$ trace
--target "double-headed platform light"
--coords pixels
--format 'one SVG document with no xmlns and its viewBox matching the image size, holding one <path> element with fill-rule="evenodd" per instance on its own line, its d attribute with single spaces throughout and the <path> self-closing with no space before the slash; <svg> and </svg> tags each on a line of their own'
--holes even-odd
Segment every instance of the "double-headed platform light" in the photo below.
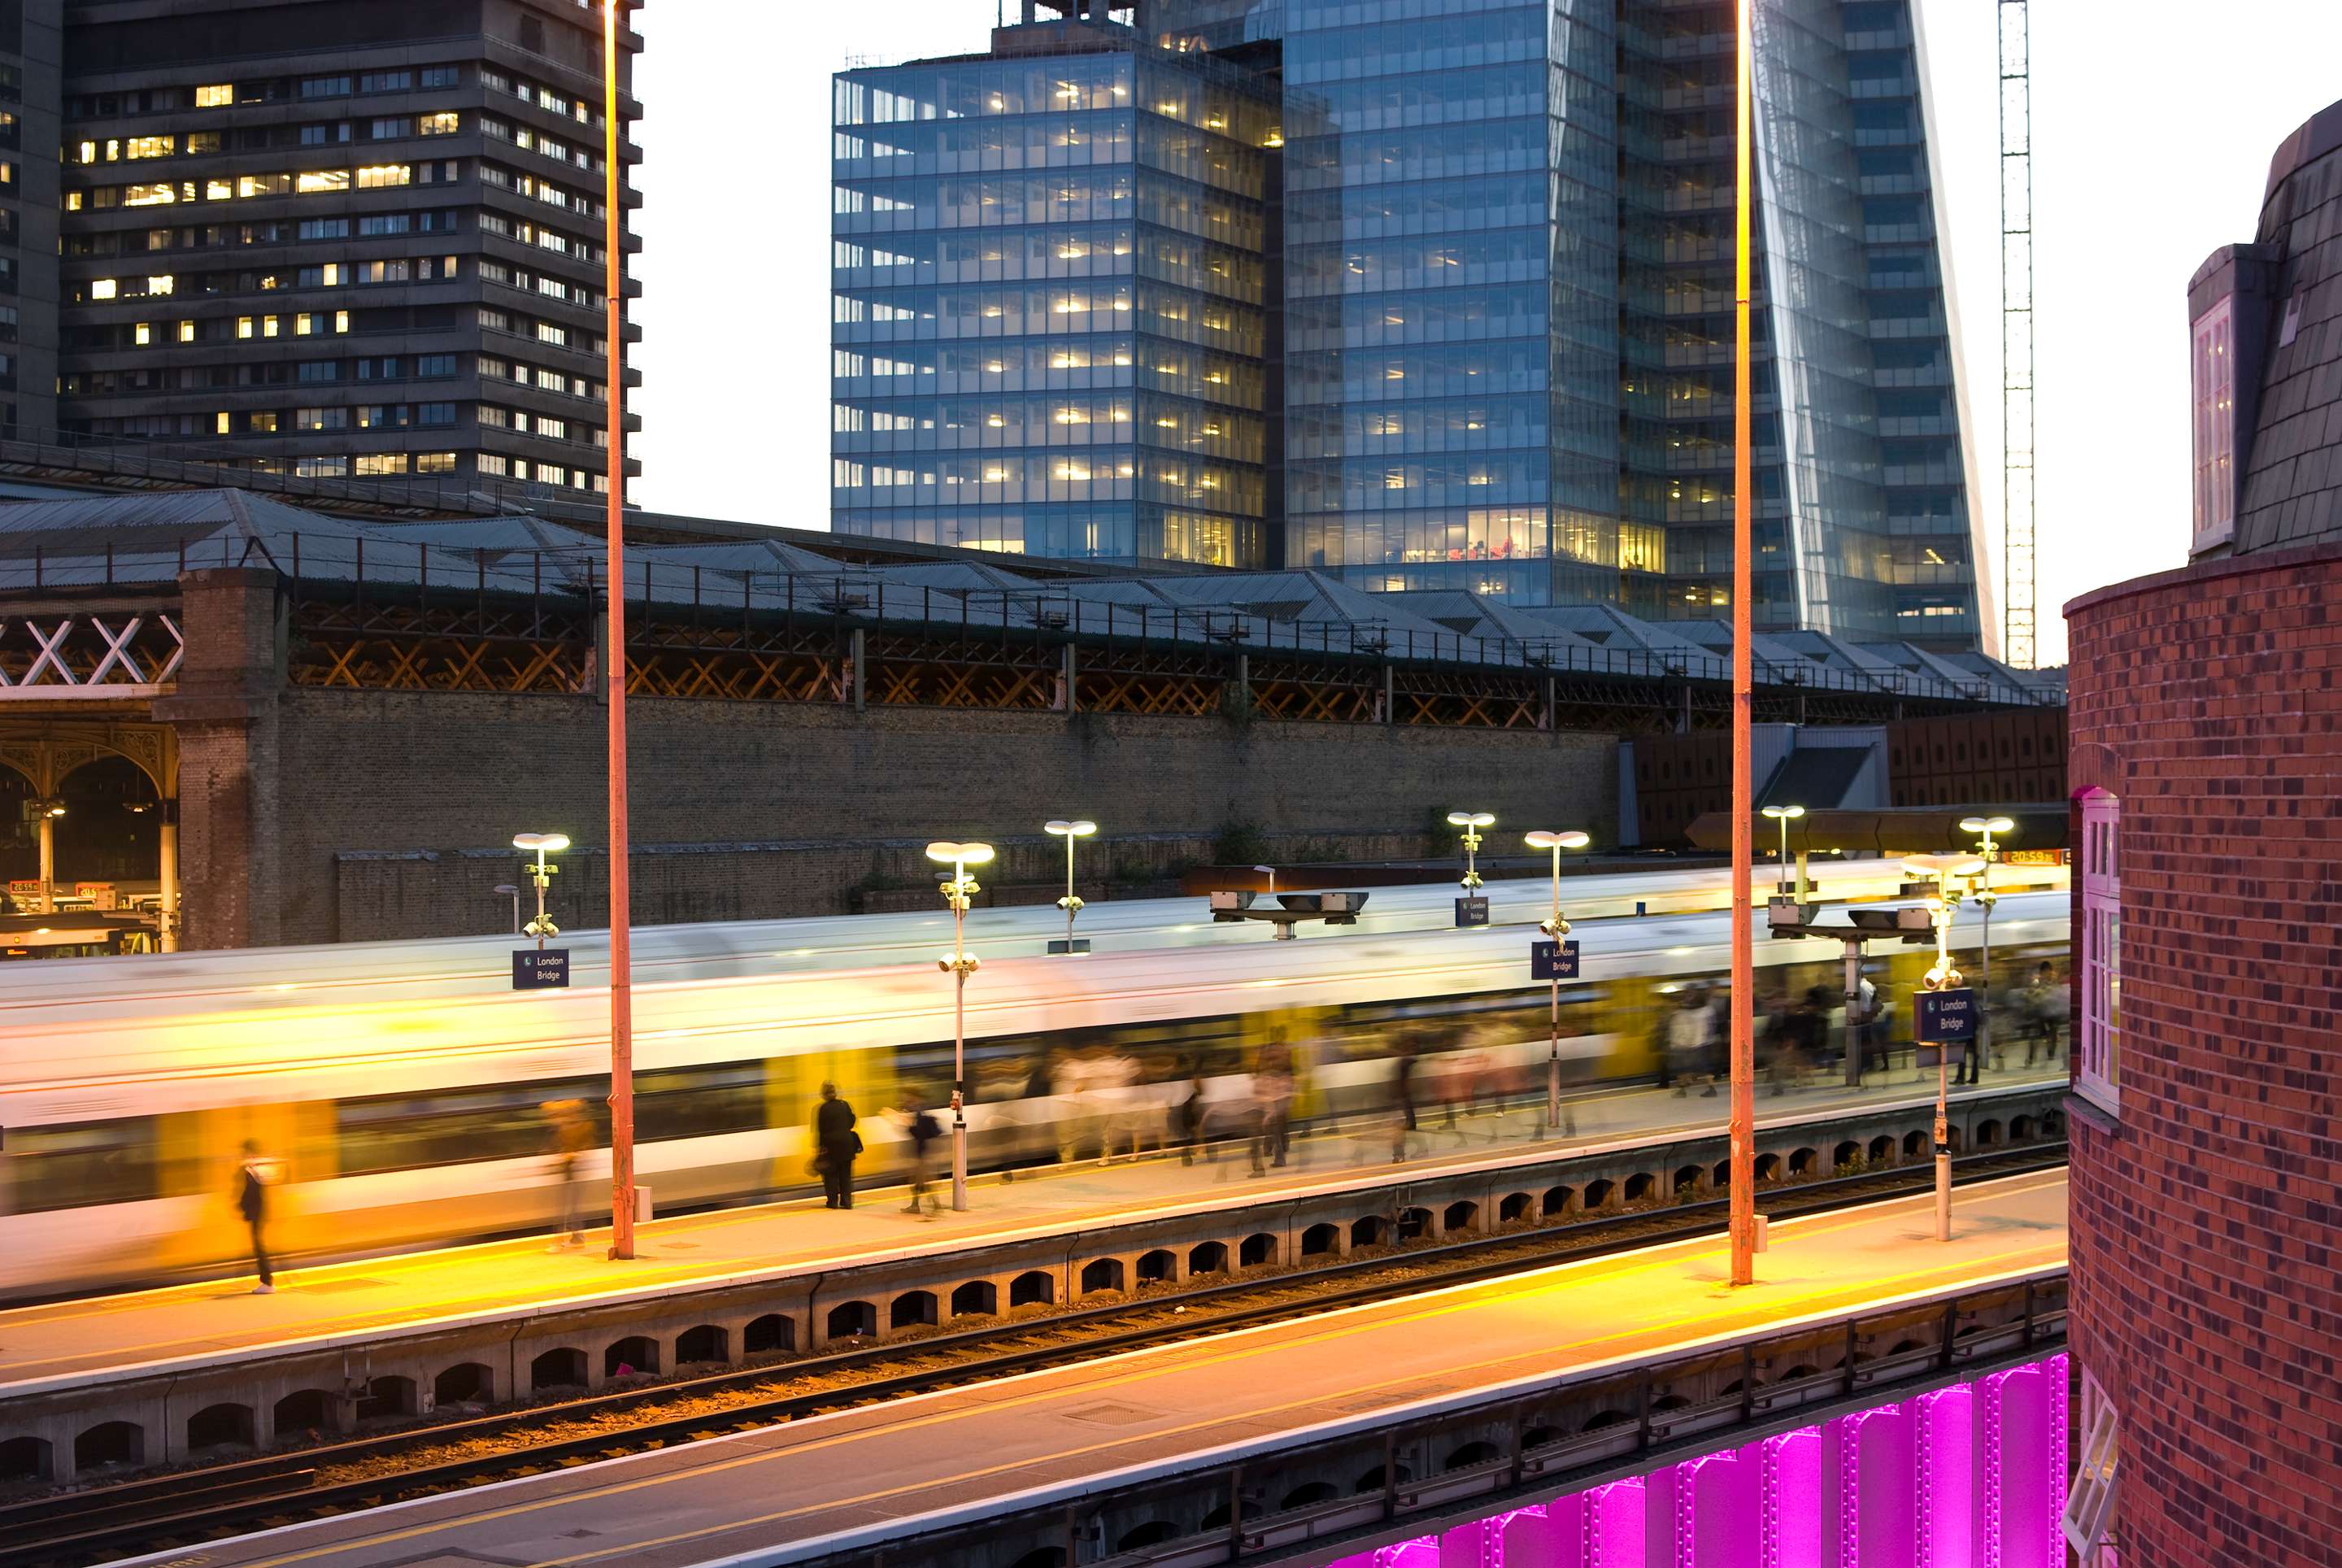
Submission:
<svg viewBox="0 0 2342 1568">
<path fill-rule="evenodd" d="M 1096 834 L 1098 825 L 1088 819 L 1052 819 L 1045 824 L 1045 830 L 1051 835 L 1064 838 L 1066 845 L 1066 895 L 1056 901 L 1058 907 L 1066 911 L 1066 930 L 1063 943 L 1051 942 L 1049 950 L 1052 953 L 1074 954 L 1088 950 L 1086 940 L 1077 943 L 1074 936 L 1074 918 L 1086 903 L 1076 892 L 1075 869 L 1075 846 L 1076 839 Z"/>
<path fill-rule="evenodd" d="M 1977 857 L 1957 855 L 1914 855 L 1903 859 L 1905 872 L 1934 880 L 1937 890 L 1927 900 L 1937 935 L 1937 961 L 1921 980 L 1925 990 L 1942 991 L 1958 988 L 1962 977 L 1953 966 L 1949 945 L 1950 924 L 1961 894 L 1956 883 L 1980 871 L 1984 863 Z M 1934 1127 L 1937 1238 L 1941 1242 L 1950 1241 L 1950 1159 L 1947 1114 L 1947 1044 L 1938 1042 L 1938 1092 Z"/>
<path fill-rule="evenodd" d="M 953 1124 L 953 1210 L 966 1211 L 966 1124 L 965 1113 L 965 988 L 967 977 L 980 968 L 980 960 L 965 950 L 964 924 L 968 902 L 981 889 L 967 870 L 968 866 L 990 863 L 996 855 L 992 845 L 975 841 L 936 841 L 926 846 L 929 859 L 953 868 L 951 879 L 938 886 L 954 916 L 954 950 L 938 958 L 938 969 L 955 976 L 955 1081 L 952 1097 Z"/>
<path fill-rule="evenodd" d="M 1564 849 L 1584 849 L 1590 841 L 1588 833 L 1576 830 L 1559 831 L 1538 829 L 1528 832 L 1524 839 L 1529 848 L 1551 850 L 1552 866 L 1552 914 L 1539 927 L 1556 944 L 1556 964 L 1551 981 L 1546 1126 L 1559 1127 L 1563 1121 L 1558 1050 L 1560 947 L 1571 930 L 1561 908 L 1561 856 Z"/>
<path fill-rule="evenodd" d="M 1483 840 L 1478 829 L 1492 826 L 1496 819 L 1493 814 L 1483 811 L 1456 811 L 1446 813 L 1447 823 L 1462 829 L 1462 845 L 1466 853 L 1466 868 L 1460 884 L 1470 893 L 1482 886 L 1482 879 L 1476 872 L 1476 854 Z"/>
<path fill-rule="evenodd" d="M 521 931 L 537 940 L 539 950 L 543 950 L 546 939 L 558 934 L 558 928 L 547 916 L 545 906 L 550 876 L 557 872 L 558 868 L 547 864 L 546 856 L 570 848 L 571 839 L 565 834 L 525 832 L 515 836 L 512 841 L 516 849 L 535 854 L 534 865 L 525 868 L 535 892 L 535 917 Z"/>
<path fill-rule="evenodd" d="M 2013 833 L 2017 826 L 2013 819 L 2004 815 L 1980 816 L 1965 817 L 1959 825 L 1962 831 L 1978 839 L 1977 852 L 1982 863 L 1978 886 L 1974 896 L 1982 911 L 1982 934 L 1979 985 L 1988 997 L 1990 990 L 1990 920 L 1997 898 L 1991 886 L 1991 869 L 2000 853 L 1994 838 Z M 1989 1052 L 1989 1010 L 1980 1012 L 1977 1048 L 1979 1067 L 1992 1063 Z"/>
</svg>

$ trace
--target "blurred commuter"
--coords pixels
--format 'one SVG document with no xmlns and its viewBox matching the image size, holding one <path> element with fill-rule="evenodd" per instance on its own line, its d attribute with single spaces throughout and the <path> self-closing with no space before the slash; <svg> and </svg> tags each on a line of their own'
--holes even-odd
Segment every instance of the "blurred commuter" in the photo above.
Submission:
<svg viewBox="0 0 2342 1568">
<path fill-rule="evenodd" d="M 854 1206 L 853 1165 L 864 1147 L 856 1128 L 857 1119 L 849 1103 L 840 1097 L 834 1082 L 825 1082 L 820 1087 L 820 1101 L 814 1119 L 815 1164 L 823 1181 L 827 1208 L 850 1209 Z"/>
<path fill-rule="evenodd" d="M 1700 993 L 1688 989 L 1682 994 L 1680 1004 L 1669 1020 L 1667 1046 L 1670 1067 L 1675 1081 L 1674 1096 L 1684 1097 L 1694 1081 L 1704 1083 L 1703 1098 L 1716 1095 L 1709 1056 L 1711 1011 Z"/>
<path fill-rule="evenodd" d="M 902 1127 L 910 1148 L 910 1200 L 904 1211 L 915 1214 L 940 1212 L 941 1204 L 930 1193 L 938 1150 L 944 1132 L 941 1122 L 925 1105 L 925 1097 L 915 1091 L 906 1091 L 902 1105 L 892 1113 Z"/>
<path fill-rule="evenodd" d="M 1190 1064 L 1186 1074 L 1187 1081 L 1181 1097 L 1172 1108 L 1172 1141 L 1178 1146 L 1182 1166 L 1192 1166 L 1198 1144 L 1203 1141 L 1206 1113 L 1206 1085 L 1200 1071 Z"/>
<path fill-rule="evenodd" d="M 1403 1161 L 1406 1154 L 1406 1136 L 1417 1130 L 1416 1094 L 1416 1075 L 1419 1061 L 1419 1047 L 1412 1038 L 1401 1041 L 1395 1056 L 1392 1094 L 1393 1123 L 1392 1161 L 1396 1163 Z"/>
<path fill-rule="evenodd" d="M 548 1143 L 558 1194 L 559 1212 L 554 1241 L 547 1251 L 577 1247 L 583 1243 L 582 1219 L 584 1209 L 583 1158 L 594 1145 L 594 1130 L 580 1102 L 575 1100 L 548 1101 L 541 1108 L 550 1122 Z"/>
<path fill-rule="evenodd" d="M 1251 1079 L 1254 1095 L 1254 1135 L 1251 1145 L 1252 1174 L 1264 1174 L 1264 1153 L 1272 1166 L 1282 1167 L 1286 1163 L 1290 1137 L 1290 1118 L 1294 1090 L 1289 1053 L 1280 1044 L 1264 1048 L 1260 1063 Z"/>
<path fill-rule="evenodd" d="M 1069 1164 L 1086 1151 L 1090 1102 L 1088 1092 L 1090 1079 L 1089 1064 L 1077 1053 L 1067 1050 L 1059 1056 L 1051 1076 L 1051 1091 L 1056 1102 L 1056 1154 L 1060 1164 Z"/>
<path fill-rule="evenodd" d="M 1091 1063 L 1086 1084 L 1097 1108 L 1101 1143 L 1101 1165 L 1111 1165 L 1126 1144 L 1128 1156 L 1135 1161 L 1138 1156 L 1141 1141 L 1138 1111 L 1142 1096 L 1141 1082 L 1145 1070 L 1135 1058 L 1124 1052 L 1105 1051 Z"/>
<path fill-rule="evenodd" d="M 2065 988 L 2057 982 L 2051 964 L 2045 960 L 2038 964 L 2023 994 L 2027 1045 L 2026 1066 L 2034 1066 L 2037 1050 L 2048 1060 L 2055 1061 L 2058 1053 L 2060 1027 L 2067 1016 L 2069 998 Z"/>
<path fill-rule="evenodd" d="M 269 1188 L 280 1183 L 284 1173 L 280 1163 L 265 1156 L 257 1139 L 245 1139 L 235 1182 L 237 1207 L 249 1230 L 258 1281 L 252 1294 L 272 1294 L 275 1289 L 272 1265 L 265 1241 Z"/>
</svg>

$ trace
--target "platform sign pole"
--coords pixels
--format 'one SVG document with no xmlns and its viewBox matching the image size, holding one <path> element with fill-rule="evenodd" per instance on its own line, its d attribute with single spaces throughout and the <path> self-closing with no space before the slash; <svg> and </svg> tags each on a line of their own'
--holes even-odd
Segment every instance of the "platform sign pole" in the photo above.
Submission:
<svg viewBox="0 0 2342 1568">
<path fill-rule="evenodd" d="M 1734 888 L 1730 939 L 1730 1282 L 1736 1286 L 1752 1283 L 1756 1221 L 1754 1209 L 1753 913 L 1750 885 L 1753 869 L 1752 696 L 1752 385 L 1751 355 L 1752 199 L 1751 7 L 1756 0 L 1736 0 L 1736 186 L 1734 440 L 1734 524 L 1732 773 Z"/>
<path fill-rule="evenodd" d="M 1566 1135 L 1575 1135 L 1574 1120 L 1567 1115 L 1560 1092 L 1559 1040 L 1559 986 L 1569 947 L 1566 940 L 1570 927 L 1563 913 L 1561 900 L 1561 853 L 1564 849 L 1584 849 L 1590 840 L 1584 831 L 1558 832 L 1540 829 L 1525 835 L 1529 848 L 1550 849 L 1552 868 L 1552 914 L 1539 928 L 1552 942 L 1553 963 L 1550 974 L 1550 1035 L 1547 1084 L 1546 1128 L 1560 1128 Z"/>
<path fill-rule="evenodd" d="M 1934 1127 L 1936 1240 L 1950 1241 L 1951 1169 L 1947 1111 L 1949 1049 L 1957 1040 L 1975 1050 L 1976 1012 L 1967 993 L 1959 990 L 1962 977 L 1952 966 L 1949 940 L 1952 917 L 1959 899 L 1953 879 L 1974 874 L 1981 868 L 1978 859 L 1946 856 L 1913 856 L 1904 861 L 1905 871 L 1934 878 L 1937 892 L 1927 901 L 1937 936 L 1937 960 L 1921 980 L 1922 990 L 1915 1000 L 1915 1044 L 1934 1041 L 1938 1058 L 1938 1090 Z"/>
<path fill-rule="evenodd" d="M 606 670 L 610 869 L 609 878 L 612 1188 L 612 1260 L 635 1257 L 635 1145 L 630 955 L 630 887 L 626 710 L 625 589 L 623 527 L 626 406 L 624 339 L 623 198 L 617 35 L 623 0 L 604 0 L 606 210 L 605 236 L 606 347 L 607 658 Z"/>
<path fill-rule="evenodd" d="M 979 842 L 937 841 L 927 844 L 926 854 L 932 861 L 952 867 L 951 879 L 938 887 L 954 916 L 954 950 L 938 960 L 938 969 L 955 976 L 955 1031 L 952 1146 L 952 1208 L 956 1212 L 967 1210 L 967 1129 L 965 1112 L 965 985 L 969 975 L 980 968 L 980 960 L 966 951 L 964 930 L 965 915 L 970 900 L 981 889 L 966 869 L 969 865 L 989 863 L 996 854 L 992 846 Z"/>
</svg>

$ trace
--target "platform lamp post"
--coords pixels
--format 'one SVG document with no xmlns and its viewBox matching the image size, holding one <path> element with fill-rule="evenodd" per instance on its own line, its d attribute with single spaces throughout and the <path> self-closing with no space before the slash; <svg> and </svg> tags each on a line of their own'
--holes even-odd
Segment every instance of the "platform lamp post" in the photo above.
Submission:
<svg viewBox="0 0 2342 1568">
<path fill-rule="evenodd" d="M 1985 1000 L 1978 1012 L 1977 1079 L 1986 1064 L 1997 1065 L 1990 1055 L 1990 920 L 1997 898 L 1991 886 L 1991 869 L 1999 853 L 1994 837 L 2013 834 L 2017 824 L 2007 816 L 1968 816 L 1960 822 L 1961 831 L 1979 837 L 1977 854 L 1982 863 L 1979 884 L 1974 895 L 1982 911 L 1982 930 L 1979 984 Z"/>
<path fill-rule="evenodd" d="M 1792 887 L 1789 876 L 1789 822 L 1806 816 L 1806 808 L 1800 805 L 1767 805 L 1761 809 L 1761 815 L 1778 823 L 1780 840 L 1780 873 L 1777 890 L 1784 895 L 1792 895 L 1803 890 Z"/>
<path fill-rule="evenodd" d="M 1566 940 L 1571 928 L 1561 909 L 1561 857 L 1563 849 L 1583 849 L 1590 841 L 1588 834 L 1578 830 L 1556 831 L 1539 829 L 1526 834 L 1527 847 L 1550 850 L 1552 869 L 1552 914 L 1539 928 L 1557 945 Z M 1558 1050 L 1559 1030 L 1559 950 L 1557 946 L 1555 970 L 1550 985 L 1550 1033 L 1546 1125 L 1549 1128 L 1561 1126 L 1563 1119 Z"/>
<path fill-rule="evenodd" d="M 1934 879 L 1937 891 L 1927 900 L 1937 934 L 1937 959 L 1920 982 L 1927 991 L 1942 991 L 1957 988 L 1962 977 L 1952 966 L 1949 941 L 1952 915 L 1960 899 L 1955 881 L 1976 873 L 1982 863 L 1972 857 L 1924 855 L 1907 858 L 1902 864 L 1906 872 Z M 1950 1161 L 1947 1111 L 1948 1046 L 1938 1041 L 1938 1089 L 1934 1130 L 1937 1241 L 1950 1241 Z"/>
<path fill-rule="evenodd" d="M 1077 945 L 1074 935 L 1075 917 L 1086 904 L 1076 892 L 1075 866 L 1075 847 L 1076 839 L 1096 834 L 1098 825 L 1088 819 L 1053 819 L 1044 824 L 1046 832 L 1064 839 L 1066 846 L 1066 895 L 1056 902 L 1066 911 L 1066 929 L 1062 946 L 1056 942 L 1050 943 L 1050 951 L 1070 955 L 1087 951 L 1086 940 Z"/>
<path fill-rule="evenodd" d="M 1482 879 L 1476 871 L 1476 854 L 1483 840 L 1478 829 L 1492 826 L 1496 819 L 1492 813 L 1459 811 L 1446 813 L 1446 822 L 1462 829 L 1461 842 L 1466 854 L 1466 867 L 1461 884 L 1468 894 L 1482 886 Z"/>
<path fill-rule="evenodd" d="M 965 989 L 967 977 L 980 968 L 980 960 L 965 950 L 964 922 L 968 901 L 981 888 L 966 868 L 990 862 L 996 854 L 991 845 L 980 842 L 935 841 L 926 847 L 929 859 L 952 867 L 952 878 L 939 888 L 954 915 L 954 950 L 937 960 L 939 970 L 955 976 L 955 1080 L 952 1097 L 952 1206 L 955 1211 L 966 1211 L 966 1124 L 965 1113 Z"/>
<path fill-rule="evenodd" d="M 520 833 L 511 840 L 522 851 L 535 853 L 534 864 L 524 869 L 535 891 L 535 917 L 524 928 L 517 924 L 517 889 L 515 892 L 516 933 L 535 937 L 541 951 L 547 938 L 558 934 L 558 927 L 546 917 L 545 900 L 550 878 L 559 868 L 546 864 L 546 855 L 568 849 L 571 841 L 566 835 L 556 833 Z"/>
<path fill-rule="evenodd" d="M 519 911 L 519 889 L 515 884 L 504 883 L 494 886 L 492 892 L 498 897 L 509 896 L 512 901 L 512 923 L 513 934 L 521 935 L 521 924 Z"/>
<path fill-rule="evenodd" d="M 24 814 L 35 824 L 38 853 L 37 871 L 38 877 L 37 912 L 47 915 L 55 911 L 55 829 L 56 820 L 66 815 L 68 807 L 60 797 L 26 800 L 23 807 Z"/>
</svg>

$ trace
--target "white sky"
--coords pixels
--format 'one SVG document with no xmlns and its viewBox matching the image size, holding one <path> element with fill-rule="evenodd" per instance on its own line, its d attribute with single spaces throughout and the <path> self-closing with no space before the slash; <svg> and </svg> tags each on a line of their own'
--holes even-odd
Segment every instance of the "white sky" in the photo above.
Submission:
<svg viewBox="0 0 2342 1568">
<path fill-rule="evenodd" d="M 2040 663 L 2064 660 L 2063 601 L 2100 584 L 2183 563 L 2188 529 L 2186 283 L 2216 246 L 2253 238 L 2268 158 L 2281 136 L 2342 94 L 2342 6 L 2334 0 L 2227 0 L 2216 27 L 2178 25 L 2181 5 L 2033 0 Z M 857 6 L 670 0 L 644 8 L 637 85 L 646 105 L 641 326 L 637 503 L 657 510 L 826 528 L 828 460 L 829 75 L 856 55 L 873 63 L 983 49 L 994 10 L 988 0 L 872 0 Z M 1947 186 L 1982 515 L 1997 557 L 2000 519 L 1998 138 L 1994 0 L 1919 0 L 1930 49 L 1937 165 Z"/>
</svg>

